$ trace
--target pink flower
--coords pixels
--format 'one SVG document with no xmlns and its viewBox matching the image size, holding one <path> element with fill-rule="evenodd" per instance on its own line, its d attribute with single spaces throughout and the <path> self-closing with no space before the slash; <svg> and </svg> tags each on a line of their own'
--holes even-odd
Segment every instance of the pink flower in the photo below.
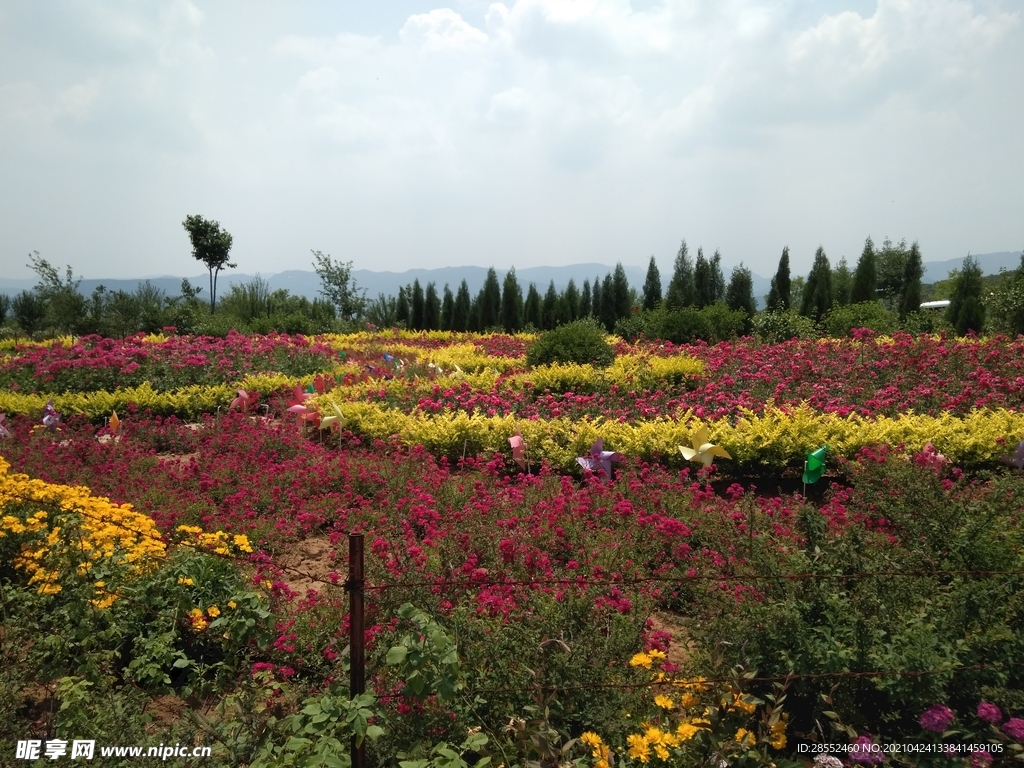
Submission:
<svg viewBox="0 0 1024 768">
<path fill-rule="evenodd" d="M 946 706 L 936 704 L 921 715 L 920 720 L 921 727 L 932 732 L 940 733 L 946 730 L 955 717 L 954 713 Z"/>
<path fill-rule="evenodd" d="M 1024 719 L 1020 718 L 1010 718 L 1001 728 L 1003 732 L 1020 743 L 1024 744 Z"/>
<path fill-rule="evenodd" d="M 978 717 L 983 720 L 990 723 L 997 724 L 1002 720 L 1002 714 L 998 706 L 988 702 L 982 702 L 978 704 L 977 711 Z"/>
</svg>

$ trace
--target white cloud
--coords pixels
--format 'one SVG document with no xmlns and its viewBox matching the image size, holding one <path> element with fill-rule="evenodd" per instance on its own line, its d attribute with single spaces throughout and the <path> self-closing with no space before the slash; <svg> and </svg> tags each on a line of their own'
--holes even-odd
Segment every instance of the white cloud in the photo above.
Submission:
<svg viewBox="0 0 1024 768">
<path fill-rule="evenodd" d="M 410 16 L 400 31 L 399 36 L 404 43 L 417 46 L 428 51 L 442 51 L 477 46 L 487 42 L 488 38 L 486 33 L 470 25 L 457 13 L 450 9 L 434 9 L 427 14 L 417 14 Z"/>
</svg>

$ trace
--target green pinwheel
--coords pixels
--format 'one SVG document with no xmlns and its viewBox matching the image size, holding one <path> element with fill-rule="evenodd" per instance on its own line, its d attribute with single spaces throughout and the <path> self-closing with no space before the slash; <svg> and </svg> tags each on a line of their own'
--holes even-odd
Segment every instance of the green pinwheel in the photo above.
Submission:
<svg viewBox="0 0 1024 768">
<path fill-rule="evenodd" d="M 827 451 L 827 446 L 823 446 L 808 454 L 803 475 L 803 484 L 812 484 L 818 481 L 824 472 L 825 464 L 825 458 Z"/>
</svg>

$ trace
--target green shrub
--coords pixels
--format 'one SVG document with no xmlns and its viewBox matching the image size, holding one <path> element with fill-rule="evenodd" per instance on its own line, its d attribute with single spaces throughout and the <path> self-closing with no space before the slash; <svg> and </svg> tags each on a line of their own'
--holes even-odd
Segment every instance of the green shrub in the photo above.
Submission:
<svg viewBox="0 0 1024 768">
<path fill-rule="evenodd" d="M 784 341 L 794 338 L 813 338 L 818 335 L 814 324 L 810 318 L 804 317 L 793 312 L 767 312 L 759 312 L 753 319 L 753 330 L 758 339 L 763 342 L 770 343 Z"/>
<path fill-rule="evenodd" d="M 676 344 L 690 343 L 699 339 L 708 340 L 713 337 L 713 331 L 707 317 L 694 307 L 685 307 L 678 310 L 666 312 L 663 316 L 657 336 L 662 339 L 670 341 Z"/>
<path fill-rule="evenodd" d="M 526 359 L 529 366 L 548 365 L 562 363 L 592 364 L 596 367 L 609 367 L 614 360 L 615 353 L 606 339 L 603 327 L 589 317 L 564 325 L 542 334 L 527 350 Z"/>
<path fill-rule="evenodd" d="M 733 339 L 743 334 L 748 320 L 746 313 L 741 310 L 730 310 L 724 303 L 716 303 L 702 308 L 699 312 L 707 324 L 711 335 L 704 340 L 718 342 Z"/>
<path fill-rule="evenodd" d="M 898 326 L 898 316 L 884 307 L 879 301 L 869 301 L 842 306 L 835 304 L 822 320 L 822 328 L 828 336 L 837 338 L 850 336 L 853 329 L 858 328 L 866 328 L 874 331 L 879 334 L 888 335 L 895 331 Z"/>
<path fill-rule="evenodd" d="M 660 338 L 658 334 L 665 314 L 662 309 L 642 310 L 620 319 L 615 323 L 614 334 L 628 341 L 633 342 L 641 338 L 652 339 Z"/>
</svg>

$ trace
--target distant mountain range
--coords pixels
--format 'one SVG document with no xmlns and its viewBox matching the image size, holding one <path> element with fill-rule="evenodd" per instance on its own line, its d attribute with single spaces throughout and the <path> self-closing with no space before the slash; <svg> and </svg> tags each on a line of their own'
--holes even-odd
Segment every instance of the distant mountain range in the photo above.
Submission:
<svg viewBox="0 0 1024 768">
<path fill-rule="evenodd" d="M 487 272 L 486 267 L 464 266 L 433 269 L 415 269 L 402 272 L 378 272 L 367 270 L 352 270 L 358 288 L 365 289 L 368 298 L 375 299 L 379 294 L 396 295 L 400 286 L 409 285 L 417 278 L 424 287 L 433 281 L 440 293 L 446 283 L 455 291 L 464 278 L 472 295 L 482 288 Z M 551 281 L 560 292 L 572 278 L 579 289 L 586 279 L 602 278 L 614 268 L 597 262 L 556 267 L 530 267 L 516 270 L 517 279 L 525 294 L 530 282 L 534 283 L 543 295 Z M 313 300 L 318 294 L 321 282 L 313 271 L 290 270 L 263 276 L 272 290 L 283 288 Z M 1001 268 L 1014 269 L 1020 265 L 1020 251 L 975 255 L 984 274 L 997 274 Z M 79 291 L 88 296 L 100 284 L 111 290 L 135 291 L 143 279 L 82 279 Z M 963 262 L 963 258 L 944 261 L 924 262 L 924 283 L 932 283 L 946 278 L 951 270 L 960 268 Z M 218 280 L 218 296 L 226 295 L 232 284 L 240 284 L 252 280 L 254 275 L 242 273 L 222 273 Z M 12 295 L 36 285 L 37 279 L 7 279 L 0 277 L 0 292 Z M 163 276 L 148 279 L 151 284 L 170 295 L 179 295 L 182 277 Z M 646 266 L 624 266 L 631 287 L 641 291 L 646 275 Z M 754 294 L 760 306 L 770 287 L 770 278 L 753 274 Z M 208 290 L 208 274 L 187 277 L 194 286 L 205 288 L 201 296 L 205 297 Z M 661 275 L 664 291 L 671 276 L 671 264 L 661 267 Z M 496 269 L 499 281 L 503 280 L 507 270 Z"/>
</svg>

